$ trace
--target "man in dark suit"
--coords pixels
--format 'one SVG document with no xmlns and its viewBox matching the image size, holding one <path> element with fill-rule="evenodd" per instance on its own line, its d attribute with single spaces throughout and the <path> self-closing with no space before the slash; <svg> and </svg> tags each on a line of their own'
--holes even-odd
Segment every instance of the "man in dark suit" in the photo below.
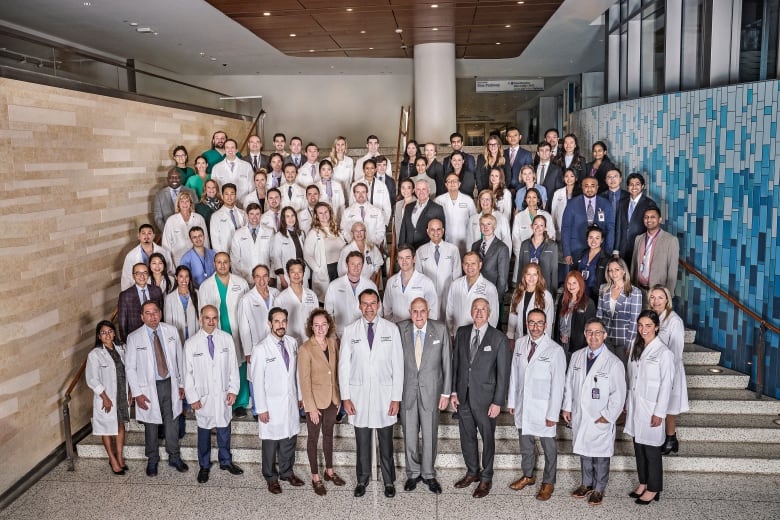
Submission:
<svg viewBox="0 0 780 520">
<path fill-rule="evenodd" d="M 419 296 L 412 301 L 409 310 L 411 319 L 398 322 L 404 358 L 404 382 L 400 413 L 405 444 L 405 453 L 407 480 L 404 487 L 405 491 L 413 491 L 419 481 L 425 482 L 432 493 L 441 494 L 442 488 L 436 478 L 435 463 L 437 452 L 438 427 L 440 412 L 447 408 L 451 389 L 451 351 L 449 334 L 443 322 L 428 319 L 429 310 L 428 302 Z M 418 448 L 418 436 L 422 433 L 421 452 Z"/>
<path fill-rule="evenodd" d="M 376 176 L 378 181 L 382 182 L 386 185 L 390 199 L 391 205 L 394 205 L 396 200 L 396 185 L 395 181 L 387 171 L 388 160 L 385 156 L 381 155 L 376 158 L 377 167 Z"/>
<path fill-rule="evenodd" d="M 621 188 L 622 180 L 622 172 L 615 167 L 607 171 L 605 178 L 608 189 L 599 193 L 599 195 L 609 200 L 614 212 L 616 220 L 616 237 L 617 239 L 617 217 L 620 203 L 624 200 L 629 199 L 629 192 Z M 619 243 L 616 239 L 615 246 L 616 250 Z"/>
<path fill-rule="evenodd" d="M 458 132 L 455 132 L 450 135 L 450 141 L 452 152 L 461 152 L 464 157 L 464 169 L 472 172 L 476 171 L 476 160 L 472 155 L 467 153 L 462 150 L 463 146 L 463 135 Z M 443 170 L 443 174 L 446 175 L 452 169 L 450 164 L 452 153 L 448 156 L 444 157 L 442 162 Z"/>
<path fill-rule="evenodd" d="M 603 250 L 608 253 L 613 251 L 614 237 L 614 215 L 612 207 L 607 199 L 597 196 L 598 180 L 594 177 L 586 177 L 582 182 L 582 195 L 577 196 L 570 199 L 563 214 L 561 230 L 562 242 L 562 250 L 565 264 L 572 265 L 574 257 L 580 254 L 587 246 L 587 228 L 591 225 L 596 225 L 605 230 L 604 237 Z"/>
<path fill-rule="evenodd" d="M 480 216 L 480 228 L 483 238 L 472 244 L 471 250 L 478 253 L 482 260 L 481 275 L 496 286 L 499 302 L 508 288 L 510 254 L 508 246 L 495 236 L 496 218 L 492 214 Z M 494 312 L 498 312 L 497 308 Z"/>
<path fill-rule="evenodd" d="M 647 231 L 644 222 L 645 211 L 658 205 L 644 194 L 645 178 L 639 173 L 633 173 L 628 176 L 628 197 L 620 202 L 616 218 L 616 225 L 614 251 L 630 265 L 634 250 L 635 238 Z"/>
<path fill-rule="evenodd" d="M 119 334 L 122 341 L 127 341 L 128 335 L 142 325 L 142 305 L 147 301 L 154 301 L 161 310 L 163 303 L 163 297 L 161 289 L 147 283 L 149 278 L 149 267 L 144 263 L 135 263 L 132 272 L 135 284 L 119 294 L 118 305 L 118 322 Z"/>
<path fill-rule="evenodd" d="M 459 428 L 462 454 L 467 467 L 467 474 L 455 483 L 456 488 L 464 488 L 475 482 L 480 482 L 472 495 L 476 498 L 482 498 L 488 495 L 492 486 L 496 418 L 506 401 L 510 371 L 510 354 L 506 336 L 488 323 L 491 310 L 487 300 L 478 297 L 472 304 L 471 313 L 473 324 L 460 327 L 456 333 L 453 357 L 453 391 L 450 398 L 450 402 L 459 415 Z M 482 464 L 481 473 L 478 449 L 477 429 L 483 441 Z"/>
<path fill-rule="evenodd" d="M 404 212 L 397 244 L 406 244 L 411 245 L 416 249 L 430 241 L 427 232 L 428 222 L 433 219 L 439 219 L 446 226 L 443 208 L 432 200 L 430 200 L 430 188 L 425 180 L 415 182 L 415 194 L 417 198 L 417 203 L 406 205 Z"/>
<path fill-rule="evenodd" d="M 547 194 L 547 203 L 545 208 L 548 212 L 551 211 L 551 205 L 554 193 L 565 185 L 563 179 L 563 173 L 560 167 L 552 162 L 551 157 L 551 147 L 549 143 L 545 141 L 537 145 L 537 151 L 539 162 L 535 167 L 537 182 L 545 187 Z"/>
<path fill-rule="evenodd" d="M 505 163 L 505 178 L 507 186 L 513 193 L 521 186 L 519 175 L 521 167 L 526 164 L 533 164 L 533 159 L 531 153 L 519 146 L 522 139 L 519 129 L 515 127 L 509 127 L 506 133 L 506 137 L 509 147 L 504 151 Z"/>
<path fill-rule="evenodd" d="M 244 157 L 240 158 L 248 162 L 249 162 L 255 172 L 261 168 L 269 169 L 269 158 L 261 153 L 262 147 L 262 142 L 259 136 L 254 135 L 249 137 L 248 144 L 249 153 Z"/>
</svg>

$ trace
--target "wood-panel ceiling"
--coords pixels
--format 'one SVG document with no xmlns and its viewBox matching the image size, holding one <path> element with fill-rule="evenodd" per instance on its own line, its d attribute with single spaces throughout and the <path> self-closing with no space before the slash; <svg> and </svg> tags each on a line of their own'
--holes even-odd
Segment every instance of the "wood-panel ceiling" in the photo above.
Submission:
<svg viewBox="0 0 780 520">
<path fill-rule="evenodd" d="M 396 0 L 206 0 L 212 5 L 280 51 L 291 56 L 413 58 L 413 45 L 434 42 L 455 42 L 457 58 L 493 59 L 518 57 L 564 0 L 533 0 L 517 1 L 479 0 L 451 2 Z"/>
</svg>

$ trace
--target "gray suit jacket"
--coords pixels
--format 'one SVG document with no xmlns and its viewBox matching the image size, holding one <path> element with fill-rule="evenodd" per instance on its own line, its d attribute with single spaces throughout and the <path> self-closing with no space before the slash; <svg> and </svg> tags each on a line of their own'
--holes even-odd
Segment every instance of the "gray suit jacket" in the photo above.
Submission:
<svg viewBox="0 0 780 520">
<path fill-rule="evenodd" d="M 404 362 L 404 379 L 402 403 L 403 408 L 416 410 L 418 397 L 423 410 L 438 414 L 438 408 L 439 398 L 443 395 L 449 395 L 451 391 L 451 373 L 452 367 L 451 360 L 452 356 L 449 335 L 443 322 L 428 319 L 426 326 L 426 331 L 420 368 L 417 368 L 415 356 L 415 334 L 416 328 L 412 320 L 404 320 L 398 323 L 403 350 Z"/>
<path fill-rule="evenodd" d="M 510 258 L 510 252 L 508 247 L 500 240 L 495 237 L 487 250 L 482 262 L 481 274 L 492 283 L 495 285 L 498 293 L 499 302 L 503 301 L 503 296 L 508 288 L 508 282 Z M 471 250 L 480 254 L 480 249 L 482 244 L 482 240 L 478 240 L 472 244 Z M 498 312 L 498 309 L 491 309 L 491 312 Z"/>
<path fill-rule="evenodd" d="M 456 334 L 453 358 L 453 392 L 457 392 L 459 401 L 463 403 L 468 399 L 472 412 L 477 412 L 486 415 L 491 404 L 502 406 L 506 405 L 511 364 L 511 358 L 506 335 L 493 327 L 488 325 L 473 362 L 469 360 L 470 343 L 473 325 L 468 325 L 459 328 Z"/>
<path fill-rule="evenodd" d="M 264 169 L 269 170 L 269 157 L 261 153 L 259 156 L 259 162 L 258 167 L 254 170 L 256 171 L 261 168 L 266 168 Z M 249 152 L 247 152 L 246 156 L 242 156 L 241 159 L 247 162 L 251 165 L 252 164 L 251 160 L 251 156 Z"/>
<path fill-rule="evenodd" d="M 169 188 L 167 185 L 156 192 L 153 202 L 153 211 L 155 223 L 159 234 L 158 237 L 162 235 L 167 218 L 175 213 L 175 205 Z M 193 189 L 182 186 L 180 192 L 189 192 L 193 202 L 193 210 L 199 199 Z"/>
<path fill-rule="evenodd" d="M 674 295 L 678 272 L 679 244 L 677 237 L 661 229 L 652 247 L 652 257 L 649 276 L 649 287 L 660 284 L 668 288 L 670 292 Z M 633 257 L 630 268 L 632 283 L 640 288 L 638 278 L 641 262 L 640 251 L 647 233 L 642 233 L 635 238 Z"/>
</svg>

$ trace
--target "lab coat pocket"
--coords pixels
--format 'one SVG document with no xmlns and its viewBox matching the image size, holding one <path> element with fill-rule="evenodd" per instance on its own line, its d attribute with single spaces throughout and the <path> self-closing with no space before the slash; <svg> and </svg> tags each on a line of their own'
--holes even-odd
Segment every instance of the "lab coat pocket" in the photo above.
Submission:
<svg viewBox="0 0 780 520">
<path fill-rule="evenodd" d="M 532 380 L 532 391 L 531 395 L 533 400 L 541 400 L 545 401 L 550 397 L 551 375 L 547 370 L 539 373 L 534 374 L 534 378 Z"/>
</svg>

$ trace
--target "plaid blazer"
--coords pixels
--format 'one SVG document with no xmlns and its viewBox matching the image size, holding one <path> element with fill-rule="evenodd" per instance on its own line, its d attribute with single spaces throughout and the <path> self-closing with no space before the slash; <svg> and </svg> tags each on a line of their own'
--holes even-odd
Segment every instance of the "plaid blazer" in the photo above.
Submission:
<svg viewBox="0 0 780 520">
<path fill-rule="evenodd" d="M 596 317 L 602 319 L 606 327 L 608 341 L 617 348 L 622 347 L 629 351 L 636 335 L 638 317 L 642 309 L 642 292 L 638 287 L 633 287 L 628 297 L 622 291 L 616 303 L 614 314 L 610 308 L 610 291 L 600 292 Z"/>
</svg>

